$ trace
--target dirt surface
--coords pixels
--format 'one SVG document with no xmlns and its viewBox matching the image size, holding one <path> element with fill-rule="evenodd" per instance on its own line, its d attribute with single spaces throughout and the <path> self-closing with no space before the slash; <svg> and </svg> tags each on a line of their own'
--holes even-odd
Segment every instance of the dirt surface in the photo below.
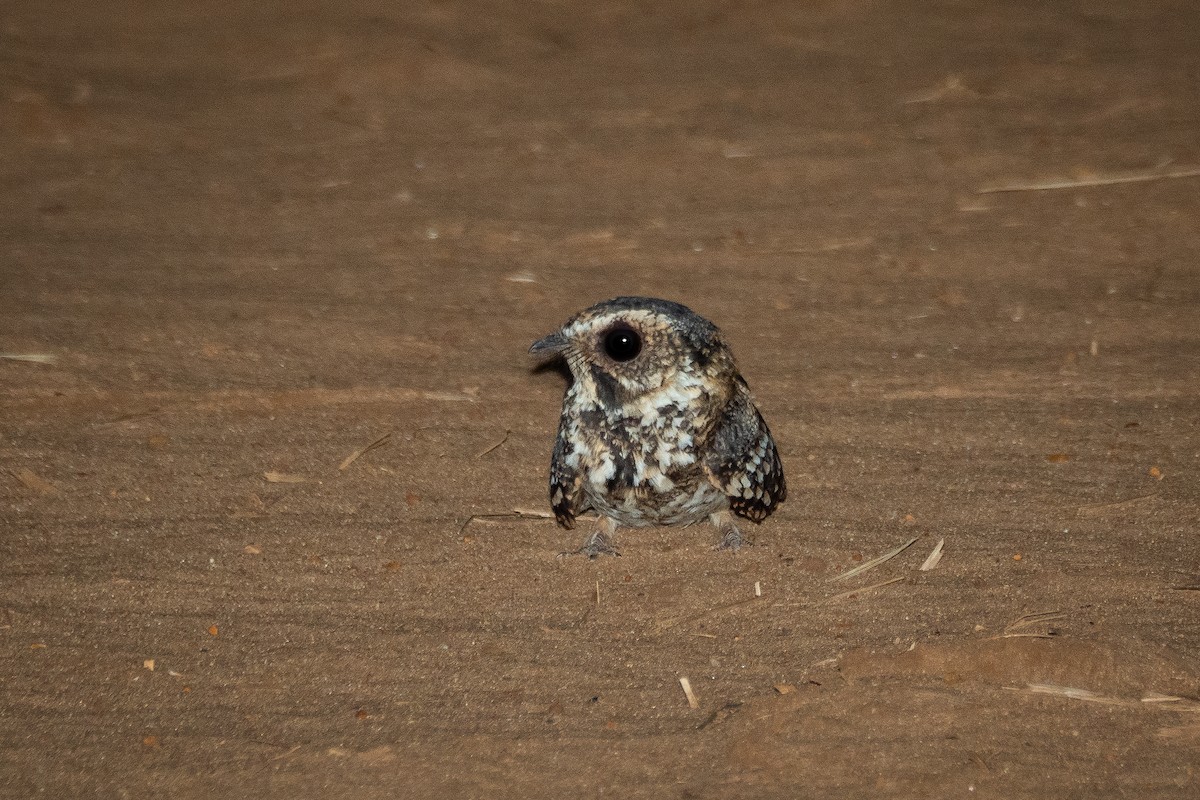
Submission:
<svg viewBox="0 0 1200 800">
<path fill-rule="evenodd" d="M 1200 177 L 1200 11 L 1194 3 L 545 3 L 515 11 L 510 3 L 13 3 L 0 8 L 0 352 L 54 357 L 52 363 L 0 358 L 0 787 L 3 797 L 1100 797 L 1200 795 L 1200 429 Z M 630 292 L 684 301 L 723 327 L 782 449 L 791 498 L 740 554 L 712 553 L 709 527 L 625 532 L 620 559 L 557 559 L 583 535 L 513 511 L 547 512 L 546 469 L 564 382 L 532 368 L 525 348 L 588 303 Z M 834 577 L 917 537 L 894 559 L 843 581 Z M 988 193 L 985 188 L 1047 181 L 1086 185 Z M 944 538 L 937 568 L 918 568 Z"/>
</svg>

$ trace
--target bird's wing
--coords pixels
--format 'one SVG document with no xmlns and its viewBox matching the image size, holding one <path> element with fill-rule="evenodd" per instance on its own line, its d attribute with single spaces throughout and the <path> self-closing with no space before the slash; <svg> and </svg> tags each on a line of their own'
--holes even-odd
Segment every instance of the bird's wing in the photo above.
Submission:
<svg viewBox="0 0 1200 800">
<path fill-rule="evenodd" d="M 587 509 L 582 488 L 582 476 L 577 467 L 568 464 L 568 456 L 572 448 L 570 444 L 569 420 L 565 412 L 561 419 L 550 466 L 549 497 L 558 524 L 565 529 L 573 529 L 575 517 Z"/>
<path fill-rule="evenodd" d="M 774 441 L 765 421 L 755 406 L 747 388 L 740 382 L 733 398 L 718 421 L 711 435 L 704 466 L 710 480 L 727 494 L 732 512 L 757 523 L 766 519 L 787 496 L 783 469 Z"/>
</svg>

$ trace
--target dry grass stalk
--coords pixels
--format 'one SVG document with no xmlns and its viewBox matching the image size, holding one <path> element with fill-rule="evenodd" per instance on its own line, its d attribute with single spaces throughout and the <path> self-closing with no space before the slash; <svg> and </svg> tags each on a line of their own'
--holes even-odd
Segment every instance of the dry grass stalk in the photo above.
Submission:
<svg viewBox="0 0 1200 800">
<path fill-rule="evenodd" d="M 1071 699 L 1110 705 L 1135 705 L 1133 702 L 1076 687 L 1069 687 L 1053 684 L 1045 684 L 1029 683 L 1026 691 L 1036 694 L 1047 694 Z"/>
<path fill-rule="evenodd" d="M 948 75 L 945 79 L 932 89 L 904 100 L 904 104 L 930 103 L 947 99 L 975 99 L 980 97 L 979 93 L 965 85 L 960 75 Z"/>
<path fill-rule="evenodd" d="M 1193 723 L 1183 725 L 1171 726 L 1161 728 L 1156 734 L 1157 737 L 1164 739 L 1184 740 L 1196 743 L 1200 743 L 1200 724 Z"/>
<path fill-rule="evenodd" d="M 12 473 L 17 480 L 27 488 L 42 495 L 50 495 L 56 493 L 58 490 L 54 484 L 38 475 L 31 470 L 26 468 Z"/>
<path fill-rule="evenodd" d="M 1158 497 L 1159 493 L 1155 492 L 1150 494 L 1135 497 L 1120 501 L 1089 504 L 1077 507 L 1076 517 L 1086 518 L 1102 516 L 1107 512 L 1129 508 L 1144 503 Z"/>
<path fill-rule="evenodd" d="M 304 745 L 296 745 L 286 752 L 278 755 L 271 759 L 272 761 L 276 761 L 287 757 L 295 753 L 301 749 Z"/>
<path fill-rule="evenodd" d="M 52 354 L 30 353 L 0 353 L 0 359 L 18 361 L 31 363 L 52 364 L 56 362 L 57 356 Z"/>
<path fill-rule="evenodd" d="M 1022 630 L 1028 627 L 1066 618 L 1066 613 L 1057 611 L 1036 612 L 1024 615 L 1005 626 L 1004 631 L 997 637 L 991 638 L 1052 638 L 1053 634 L 1049 632 Z"/>
<path fill-rule="evenodd" d="M 521 518 L 548 519 L 554 519 L 553 513 L 537 510 L 518 508 L 513 508 L 511 514 Z"/>
<path fill-rule="evenodd" d="M 1200 712 L 1200 700 L 1188 697 L 1169 695 L 1148 691 L 1139 701 L 1146 706 L 1187 713 L 1195 713 Z"/>
<path fill-rule="evenodd" d="M 1149 704 L 1174 703 L 1185 701 L 1185 698 L 1173 695 L 1167 695 L 1151 691 L 1146 693 L 1141 699 L 1141 702 Z"/>
<path fill-rule="evenodd" d="M 501 440 L 497 442 L 481 452 L 476 457 L 477 459 L 481 459 L 485 456 L 494 451 L 506 443 L 512 431 L 506 428 L 504 435 Z"/>
<path fill-rule="evenodd" d="M 861 564 L 845 572 L 828 579 L 828 583 L 836 582 L 848 579 L 867 571 L 884 563 L 898 555 L 917 541 L 919 537 L 913 537 L 902 545 L 882 555 Z"/>
<path fill-rule="evenodd" d="M 682 616 L 675 616 L 662 621 L 656 625 L 656 631 L 660 633 L 685 624 L 689 624 L 733 610 L 760 604 L 760 598 L 749 597 L 710 608 L 698 614 Z"/>
<path fill-rule="evenodd" d="M 307 478 L 301 475 L 286 473 L 275 471 L 268 471 L 263 473 L 264 479 L 272 483 L 299 484 L 307 482 Z"/>
<path fill-rule="evenodd" d="M 495 512 L 470 515 L 459 529 L 459 536 L 472 524 L 478 522 L 485 524 L 498 524 L 499 520 L 515 518 L 516 519 L 554 519 L 553 514 L 546 512 L 517 508 L 507 512 Z"/>
<path fill-rule="evenodd" d="M 941 560 L 943 548 L 945 542 L 945 538 L 940 538 L 936 544 L 933 550 L 927 558 L 922 564 L 919 569 L 921 571 L 929 571 L 937 567 Z"/>
<path fill-rule="evenodd" d="M 699 703 L 697 698 L 692 689 L 689 679 L 685 676 L 680 676 L 679 682 L 686 696 L 690 708 L 695 709 L 699 709 Z"/>
<path fill-rule="evenodd" d="M 1039 181 L 1010 183 L 985 186 L 977 190 L 977 194 L 1055 190 L 1094 187 L 1185 178 L 1200 177 L 1200 168 L 1187 168 L 1167 171 L 1154 170 L 1139 172 L 1116 173 L 1089 178 L 1067 179 L 1051 179 Z"/>
<path fill-rule="evenodd" d="M 822 603 L 830 603 L 834 602 L 857 595 L 869 592 L 905 580 L 903 576 L 860 588 L 846 591 L 840 593 L 826 598 Z"/>
<path fill-rule="evenodd" d="M 363 447 L 355 451 L 345 458 L 339 465 L 339 471 L 344 471 L 360 457 L 366 453 L 382 445 L 388 441 L 392 435 L 392 431 L 388 431 Z"/>
</svg>

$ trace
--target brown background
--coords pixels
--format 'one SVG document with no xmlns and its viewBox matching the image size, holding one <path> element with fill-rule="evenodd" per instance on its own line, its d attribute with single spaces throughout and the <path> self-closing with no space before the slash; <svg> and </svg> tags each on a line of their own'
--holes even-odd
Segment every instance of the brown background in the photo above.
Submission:
<svg viewBox="0 0 1200 800">
<path fill-rule="evenodd" d="M 1200 177 L 1160 177 L 1200 166 L 1200 11 L 1194 3 L 681 3 L 212 3 L 52 3 L 19 1 L 0 7 L 0 351 L 56 356 L 50 365 L 0 358 L 0 792 L 5 796 L 169 797 L 1196 797 L 1200 789 L 1200 547 L 1197 543 L 1200 453 Z M 625 292 L 683 301 L 723 326 L 781 446 L 792 497 L 744 553 L 712 553 L 710 528 L 626 532 L 621 559 L 555 559 L 579 540 L 544 519 L 470 516 L 547 509 L 544 479 L 563 383 L 556 373 L 533 373 L 525 348 L 584 305 Z M 1143 182 L 981 194 L 999 184 L 1131 177 Z M 919 541 L 892 561 L 843 582 L 829 579 L 916 536 Z M 942 537 L 945 557 L 934 571 L 916 569 Z M 1093 692 L 1082 697 L 1037 693 L 1031 683 Z M 390 439 L 339 470 L 346 457 L 391 431 Z M 700 707 L 688 708 L 679 677 L 689 677 Z"/>
</svg>

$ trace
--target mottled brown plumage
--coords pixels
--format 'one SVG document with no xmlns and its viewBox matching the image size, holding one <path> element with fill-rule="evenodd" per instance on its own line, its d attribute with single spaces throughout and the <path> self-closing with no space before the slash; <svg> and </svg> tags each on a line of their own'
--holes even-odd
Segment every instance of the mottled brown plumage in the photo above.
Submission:
<svg viewBox="0 0 1200 800">
<path fill-rule="evenodd" d="M 586 554 L 615 553 L 614 537 L 617 526 L 688 525 L 708 518 L 722 534 L 718 548 L 735 550 L 745 542 L 730 513 L 761 523 L 786 497 L 786 486 L 775 443 L 716 326 L 678 303 L 650 298 L 620 297 L 588 308 L 569 320 L 560 330 L 534 343 L 531 353 L 564 358 L 574 378 L 566 393 L 550 470 L 550 500 L 558 523 L 565 528 L 573 527 L 576 516 L 591 509 L 599 515 L 599 526 L 579 551 Z"/>
</svg>

